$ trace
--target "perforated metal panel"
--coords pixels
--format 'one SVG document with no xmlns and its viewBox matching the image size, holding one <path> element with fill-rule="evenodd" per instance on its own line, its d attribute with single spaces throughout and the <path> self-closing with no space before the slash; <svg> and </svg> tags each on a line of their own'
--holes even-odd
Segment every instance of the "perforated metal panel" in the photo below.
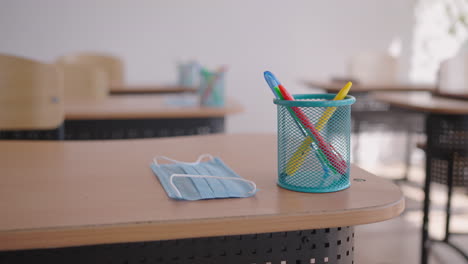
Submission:
<svg viewBox="0 0 468 264">
<path fill-rule="evenodd" d="M 94 263 L 113 264 L 161 263 L 168 264 L 266 264 L 320 264 L 324 263 L 343 264 L 353 264 L 354 248 L 354 238 L 353 227 L 323 229 L 243 235 L 174 240 L 151 242 L 117 244 L 38 250 L 0 252 L 0 264 L 44 263 L 51 264 L 57 263 L 86 264 Z"/>
<path fill-rule="evenodd" d="M 48 130 L 24 130 L 4 131 L 0 131 L 0 139 L 3 140 L 59 140 L 64 138 L 64 134 L 63 125 L 56 129 Z"/>
<path fill-rule="evenodd" d="M 92 140 L 115 139 L 144 138 L 166 137 L 203 134 L 220 133 L 224 132 L 224 117 L 217 117 L 215 118 L 183 118 L 177 119 L 132 119 L 126 120 L 122 119 L 112 120 L 67 120 L 65 123 L 65 138 L 72 140 Z"/>
<path fill-rule="evenodd" d="M 447 184 L 448 174 L 448 166 L 453 166 L 453 186 L 468 186 L 468 117 L 453 115 L 429 115 L 427 122 L 427 147 L 426 154 L 430 164 L 431 180 L 438 183 Z"/>
<path fill-rule="evenodd" d="M 207 134 L 224 132 L 224 117 L 218 117 L 214 118 L 192 118 L 170 119 L 131 119 L 127 120 L 123 119 L 113 120 L 66 120 L 64 125 L 55 130 L 28 130 L 0 131 L 0 139 L 52 140 L 56 139 L 81 140 L 125 139 L 136 138 L 149 138 Z"/>
</svg>

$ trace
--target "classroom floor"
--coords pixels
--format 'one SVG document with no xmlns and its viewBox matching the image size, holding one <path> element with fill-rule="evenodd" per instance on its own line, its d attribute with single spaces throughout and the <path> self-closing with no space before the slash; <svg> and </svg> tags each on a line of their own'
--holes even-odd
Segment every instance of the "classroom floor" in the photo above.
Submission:
<svg viewBox="0 0 468 264">
<path fill-rule="evenodd" d="M 406 210 L 401 216 L 393 220 L 372 224 L 359 226 L 356 230 L 357 233 L 355 263 L 370 264 L 405 264 L 420 263 L 420 234 L 422 217 L 423 190 L 410 184 L 400 184 L 406 198 Z M 404 146 L 404 135 L 391 135 L 373 132 L 360 135 L 366 138 L 366 142 L 361 142 L 359 153 L 361 157 L 366 156 L 375 157 L 371 159 L 363 159 L 358 165 L 379 176 L 391 179 L 399 178 L 402 174 L 404 166 L 402 160 L 394 157 L 401 157 L 402 151 L 395 147 L 387 148 L 391 146 Z M 431 237 L 442 238 L 445 226 L 445 220 L 444 207 L 446 199 L 446 187 L 438 184 L 432 184 L 431 195 L 432 205 L 430 217 L 430 225 Z M 464 189 L 459 189 L 454 192 L 452 203 L 453 211 L 451 223 L 451 231 L 468 233 L 468 196 Z M 451 263 L 449 264 L 466 263 L 465 260 L 444 244 L 434 244 L 429 263 L 434 264 Z M 422 185 L 424 177 L 424 153 L 420 150 L 415 150 L 412 156 L 412 164 L 409 176 L 411 181 Z M 452 239 L 468 253 L 468 235 Z M 374 146 L 383 146 L 380 151 Z M 390 149 L 392 151 L 384 151 Z"/>
</svg>

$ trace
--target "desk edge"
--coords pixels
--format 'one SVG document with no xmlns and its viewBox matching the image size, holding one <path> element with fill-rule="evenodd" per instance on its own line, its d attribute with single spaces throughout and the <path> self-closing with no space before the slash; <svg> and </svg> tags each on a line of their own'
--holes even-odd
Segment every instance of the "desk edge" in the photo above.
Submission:
<svg viewBox="0 0 468 264">
<path fill-rule="evenodd" d="M 137 242 L 203 237 L 234 235 L 254 233 L 263 233 L 326 228 L 360 225 L 388 220 L 401 214 L 405 206 L 405 201 L 402 194 L 400 199 L 390 204 L 377 208 L 368 208 L 364 210 L 335 213 L 328 213 L 324 215 L 307 215 L 303 214 L 270 216 L 266 215 L 255 217 L 240 217 L 225 219 L 203 219 L 187 221 L 135 223 L 130 223 L 114 225 L 70 227 L 9 231 L 0 232 L 0 250 L 16 250 L 63 247 L 79 246 L 114 243 Z M 237 228 L 227 228 L 233 226 Z M 264 224 L 267 220 L 268 225 Z"/>
</svg>

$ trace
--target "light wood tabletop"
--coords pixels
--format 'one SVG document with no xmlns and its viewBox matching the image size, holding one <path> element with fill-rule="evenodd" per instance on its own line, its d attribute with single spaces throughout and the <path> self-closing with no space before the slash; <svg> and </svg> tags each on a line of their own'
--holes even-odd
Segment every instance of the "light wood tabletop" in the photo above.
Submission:
<svg viewBox="0 0 468 264">
<path fill-rule="evenodd" d="M 243 111 L 243 107 L 236 100 L 228 98 L 224 107 L 214 107 L 184 106 L 180 107 L 168 104 L 165 96 L 161 95 L 124 95 L 120 96 L 110 96 L 102 100 L 77 100 L 68 102 L 65 106 L 65 120 L 87 120 L 110 119 L 126 119 L 149 118 L 195 118 L 218 117 L 223 117 L 227 115 L 239 113 Z"/>
<path fill-rule="evenodd" d="M 468 93 L 465 92 L 463 93 L 451 91 L 444 91 L 436 90 L 434 93 L 435 95 L 443 97 L 447 97 L 457 99 L 461 99 L 468 100 Z"/>
<path fill-rule="evenodd" d="M 123 85 L 111 85 L 110 89 L 110 93 L 115 95 L 122 94 L 139 94 L 137 93 L 146 94 L 153 93 L 157 94 L 160 93 L 181 93 L 188 92 L 192 93 L 197 91 L 197 89 L 192 87 L 187 87 L 176 85 L 131 85 L 125 84 Z"/>
<path fill-rule="evenodd" d="M 464 115 L 468 114 L 468 101 L 447 98 L 434 95 L 428 92 L 374 92 L 370 94 L 373 99 L 406 109 L 418 111 L 442 114 L 449 114 Z"/>
<path fill-rule="evenodd" d="M 0 173 L 2 180 L 0 187 L 0 209 L 3 215 L 0 219 L 0 250 L 43 248 L 98 244 L 244 234 L 348 226 L 382 221 L 398 216 L 404 210 L 404 198 L 398 187 L 389 181 L 375 176 L 355 166 L 351 170 L 351 178 L 363 180 L 353 181 L 351 187 L 340 192 L 320 194 L 300 193 L 277 187 L 276 136 L 272 134 L 247 134 L 219 135 L 136 140 L 79 142 L 48 142 L 0 141 Z M 256 183 L 259 190 L 255 196 L 248 198 L 189 201 L 177 201 L 169 199 L 149 166 L 154 156 L 162 155 L 184 161 L 194 161 L 202 153 L 209 153 L 220 158 L 239 175 Z"/>
<path fill-rule="evenodd" d="M 403 83 L 383 84 L 360 83 L 355 82 L 350 91 L 350 93 L 370 92 L 375 91 L 431 91 L 435 90 L 435 86 L 427 85 L 408 84 Z M 311 88 L 319 88 L 327 91 L 327 93 L 336 93 L 340 91 L 347 82 L 336 81 L 332 81 L 308 80 L 303 82 L 305 85 Z"/>
</svg>

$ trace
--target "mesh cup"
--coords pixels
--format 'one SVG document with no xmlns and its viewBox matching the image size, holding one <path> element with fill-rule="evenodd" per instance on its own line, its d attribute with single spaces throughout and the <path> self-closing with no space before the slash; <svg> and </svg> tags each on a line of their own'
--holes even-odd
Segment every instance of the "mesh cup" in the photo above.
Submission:
<svg viewBox="0 0 468 264">
<path fill-rule="evenodd" d="M 201 78 L 199 90 L 200 99 L 200 103 L 202 106 L 217 107 L 223 107 L 225 104 L 224 94 L 225 72 L 211 72 Z"/>
<path fill-rule="evenodd" d="M 336 94 L 304 94 L 294 96 L 295 101 L 275 99 L 274 102 L 277 106 L 278 154 L 278 185 L 286 189 L 302 192 L 319 193 L 339 191 L 349 187 L 350 155 L 351 115 L 351 105 L 355 102 L 355 98 L 349 95 L 343 100 L 332 101 Z M 311 127 L 303 124 L 308 121 L 302 121 L 298 118 L 296 112 L 301 112 L 315 129 L 308 129 Z"/>
</svg>

